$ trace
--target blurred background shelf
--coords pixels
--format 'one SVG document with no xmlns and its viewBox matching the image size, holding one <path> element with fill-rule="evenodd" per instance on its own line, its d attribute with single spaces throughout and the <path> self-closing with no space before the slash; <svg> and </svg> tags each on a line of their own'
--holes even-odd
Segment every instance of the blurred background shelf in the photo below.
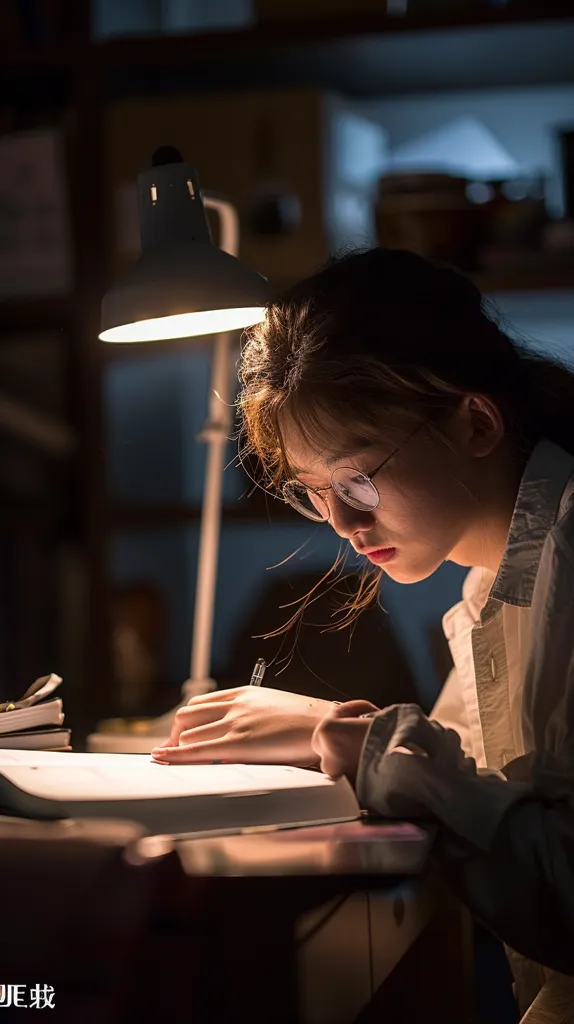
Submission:
<svg viewBox="0 0 574 1024">
<path fill-rule="evenodd" d="M 485 270 L 469 272 L 470 276 L 482 292 L 494 295 L 511 291 L 539 293 L 551 291 L 574 289 L 574 259 L 561 266 L 550 266 L 541 259 L 538 264 L 534 258 L 527 266 L 509 266 L 499 270 Z M 274 287 L 274 291 L 279 294 L 297 282 L 293 281 L 277 283 Z"/>
<path fill-rule="evenodd" d="M 481 271 L 471 275 L 476 284 L 483 292 L 495 295 L 499 293 L 513 291 L 534 293 L 568 289 L 574 289 L 574 264 L 558 269 L 549 269 L 532 267 L 524 268 L 514 268 L 510 267 L 500 271 Z"/>
<path fill-rule="evenodd" d="M 8 142 L 51 131 L 59 148 L 69 242 L 70 287 L 46 298 L 15 296 L 0 302 L 0 374 L 9 395 L 66 425 L 76 446 L 69 459 L 55 461 L 3 433 L 0 462 L 0 678 L 22 690 L 33 676 L 55 667 L 67 678 L 66 703 L 79 738 L 97 719 L 122 709 L 121 637 L 152 620 L 154 680 L 141 700 L 155 707 L 182 682 L 186 672 L 205 451 L 196 441 L 205 417 L 211 340 L 189 347 L 186 338 L 159 346 L 103 346 L 97 339 L 101 296 L 116 273 L 138 256 L 134 181 L 158 144 L 174 144 L 198 166 L 203 186 L 229 195 L 242 215 L 242 259 L 267 275 L 278 291 L 314 270 L 351 234 L 356 243 L 373 211 L 373 188 L 417 138 L 431 155 L 444 125 L 453 128 L 449 149 L 465 158 L 465 178 L 492 153 L 502 177 L 540 175 L 550 217 L 563 217 L 555 132 L 574 124 L 574 9 L 571 3 L 408 0 L 400 17 L 400 0 L 189 0 L 7 1 L 0 30 L 0 145 L 0 227 Z M 267 597 L 265 569 L 301 552 L 280 570 L 286 588 L 324 573 L 338 551 L 338 539 L 278 501 L 241 497 L 246 485 L 230 446 L 224 512 L 216 652 L 223 672 L 227 640 L 253 608 L 275 608 L 275 596 Z M 574 350 L 574 265 L 547 255 L 539 237 L 540 256 L 471 274 L 483 290 L 496 297 L 518 330 L 552 342 L 568 359 Z M 384 600 L 394 632 L 408 655 L 422 702 L 430 704 L 441 679 L 427 636 L 437 630 L 441 611 L 458 598 L 462 572 L 451 565 L 420 589 L 386 588 Z M 22 208 L 32 186 L 16 188 Z M 176 25 L 175 10 L 190 16 Z"/>
<path fill-rule="evenodd" d="M 0 68 L 0 77 L 29 72 L 81 74 L 89 68 L 91 74 L 105 83 L 109 95 L 163 91 L 184 86 L 212 89 L 234 84 L 239 87 L 302 85 L 320 85 L 356 96 L 450 89 L 573 82 L 574 14 L 570 4 L 555 2 L 542 7 L 541 3 L 503 5 L 476 3 L 445 10 L 435 9 L 399 17 L 378 13 L 361 12 L 333 17 L 291 17 L 232 31 L 185 33 L 156 37 L 120 38 L 96 42 L 81 38 L 67 44 L 45 43 L 5 48 Z"/>
<path fill-rule="evenodd" d="M 290 21 L 237 32 L 150 39 L 120 40 L 103 43 L 96 57 L 96 67 L 109 74 L 109 93 L 120 94 L 166 91 L 186 85 L 209 88 L 303 85 L 320 85 L 356 96 L 435 90 L 573 82 L 574 14 L 567 19 L 558 7 L 534 16 L 482 7 L 480 14 L 415 17 L 403 19 L 364 14 L 341 19 Z M 161 81 L 155 73 L 162 71 Z"/>
</svg>

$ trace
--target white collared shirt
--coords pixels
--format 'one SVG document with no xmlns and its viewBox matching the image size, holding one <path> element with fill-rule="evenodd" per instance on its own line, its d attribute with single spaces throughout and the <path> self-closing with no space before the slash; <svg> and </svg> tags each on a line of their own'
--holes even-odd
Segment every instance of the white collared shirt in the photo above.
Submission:
<svg viewBox="0 0 574 1024">
<path fill-rule="evenodd" d="M 455 664 L 428 720 L 416 705 L 394 705 L 374 717 L 364 745 L 357 778 L 357 791 L 363 805 L 390 816 L 431 815 L 443 823 L 439 852 L 471 910 L 505 941 L 533 959 L 510 953 L 522 1009 L 536 997 L 535 1021 L 553 1020 L 554 998 L 562 1002 L 566 991 L 573 1013 L 556 1019 L 574 1023 L 574 979 L 558 972 L 574 973 L 574 456 L 545 440 L 535 447 L 522 477 L 503 559 L 498 574 L 477 566 L 466 577 L 461 601 L 444 615 L 443 626 Z M 394 747 L 410 747 L 427 757 L 393 753 Z M 535 958 L 558 969 L 541 967 Z"/>
</svg>

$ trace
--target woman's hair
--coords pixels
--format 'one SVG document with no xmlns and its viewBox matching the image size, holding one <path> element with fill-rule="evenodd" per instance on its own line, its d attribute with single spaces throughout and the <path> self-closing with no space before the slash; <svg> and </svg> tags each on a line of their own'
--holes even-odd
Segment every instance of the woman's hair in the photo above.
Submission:
<svg viewBox="0 0 574 1024">
<path fill-rule="evenodd" d="M 276 490 L 291 475 L 281 427 L 287 422 L 295 423 L 302 438 L 317 452 L 330 448 L 334 424 L 344 425 L 350 448 L 390 438 L 400 427 L 399 413 L 439 423 L 441 415 L 455 410 L 465 394 L 489 396 L 499 406 L 508 432 L 526 453 L 543 436 L 574 453 L 574 375 L 558 362 L 529 350 L 510 336 L 494 306 L 488 303 L 470 280 L 453 269 L 435 265 L 410 252 L 377 248 L 336 259 L 315 275 L 299 283 L 269 305 L 264 322 L 247 331 L 240 364 L 240 455 L 256 455 L 264 488 Z M 340 628 L 377 594 L 380 572 L 375 577 L 364 575 L 357 596 L 346 605 Z"/>
</svg>

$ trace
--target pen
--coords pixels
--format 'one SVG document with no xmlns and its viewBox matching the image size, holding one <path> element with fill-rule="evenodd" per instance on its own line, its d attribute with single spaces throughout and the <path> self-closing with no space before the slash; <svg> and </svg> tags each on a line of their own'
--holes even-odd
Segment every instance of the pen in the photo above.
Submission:
<svg viewBox="0 0 574 1024">
<path fill-rule="evenodd" d="M 266 663 L 263 658 L 259 658 L 256 662 L 252 673 L 249 685 L 256 686 L 260 686 L 263 680 L 266 668 Z"/>
</svg>

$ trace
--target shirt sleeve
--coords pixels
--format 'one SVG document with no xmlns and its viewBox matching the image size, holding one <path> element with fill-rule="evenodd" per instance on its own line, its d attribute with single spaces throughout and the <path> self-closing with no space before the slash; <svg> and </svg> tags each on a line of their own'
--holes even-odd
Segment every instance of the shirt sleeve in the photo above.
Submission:
<svg viewBox="0 0 574 1024">
<path fill-rule="evenodd" d="M 462 898 L 477 918 L 520 953 L 565 973 L 574 970 L 574 809 L 565 791 L 550 795 L 538 790 L 536 784 L 504 780 L 498 772 L 479 772 L 473 759 L 465 756 L 457 732 L 427 718 L 416 705 L 393 705 L 373 718 L 363 749 L 357 779 L 357 794 L 362 805 L 387 817 L 433 818 L 442 824 L 437 851 Z"/>
</svg>

